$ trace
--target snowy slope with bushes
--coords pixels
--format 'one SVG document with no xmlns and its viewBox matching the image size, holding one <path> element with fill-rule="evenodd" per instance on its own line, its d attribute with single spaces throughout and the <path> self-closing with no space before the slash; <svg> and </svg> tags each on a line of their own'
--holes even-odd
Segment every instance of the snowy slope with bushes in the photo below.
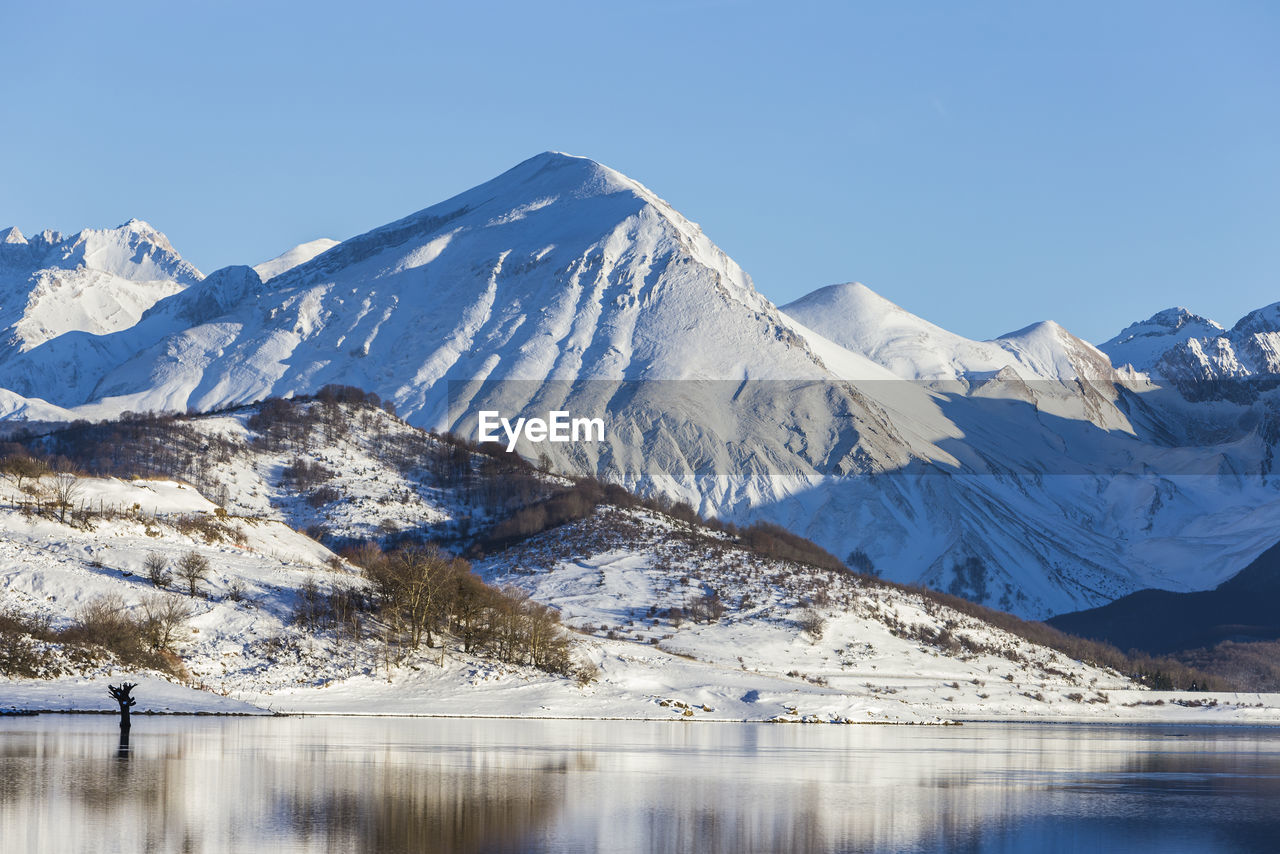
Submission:
<svg viewBox="0 0 1280 854">
<path fill-rule="evenodd" d="M 1154 694 L 1111 669 L 1090 665 L 924 594 L 852 574 L 828 555 L 778 529 L 704 526 L 689 509 L 646 502 L 615 489 L 577 485 L 530 468 L 490 469 L 492 457 L 411 428 L 348 389 L 313 400 L 272 404 L 216 415 L 77 428 L 35 441 L 101 466 L 197 468 L 224 493 L 216 504 L 186 482 L 55 475 L 9 454 L 0 487 L 0 661 L 11 675 L 0 682 L 0 706 L 110 708 L 101 683 L 140 672 L 175 684 L 152 699 L 157 708 L 372 713 L 903 722 L 982 716 L 1270 721 L 1267 699 L 1225 694 Z M 344 560 L 281 520 L 307 521 L 295 498 L 327 486 L 352 515 L 324 516 L 335 541 L 370 531 L 363 504 L 400 516 L 403 527 L 377 524 L 371 531 L 392 538 L 409 531 L 445 533 L 465 546 L 455 520 L 471 514 L 476 576 L 459 560 L 430 550 L 358 548 Z M 546 487 L 514 514 L 483 482 L 509 486 L 523 478 Z M 115 442 L 95 443 L 88 431 L 119 429 Z M 442 598 L 416 611 L 411 589 Z M 317 464 L 330 470 L 318 483 L 298 484 Z M 415 567 L 440 584 L 414 588 Z M 565 515 L 561 523 L 531 512 L 545 506 Z M 181 694 L 180 685 L 217 695 Z M 192 581 L 185 567 L 205 564 Z M 360 431 L 335 429 L 368 421 Z"/>
</svg>

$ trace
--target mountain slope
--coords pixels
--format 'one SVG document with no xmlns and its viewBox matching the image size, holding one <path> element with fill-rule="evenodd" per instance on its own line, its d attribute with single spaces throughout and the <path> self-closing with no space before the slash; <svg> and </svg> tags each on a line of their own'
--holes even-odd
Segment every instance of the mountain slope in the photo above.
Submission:
<svg viewBox="0 0 1280 854">
<path fill-rule="evenodd" d="M 1280 589 L 1280 543 L 1268 549 L 1236 575 L 1209 591 L 1179 593 L 1163 590 L 1142 590 L 1097 608 L 1057 616 L 1047 621 L 1064 631 L 1104 641 L 1124 649 L 1137 649 L 1157 654 L 1212 647 L 1224 641 L 1280 640 L 1280 615 L 1275 606 Z"/>
</svg>

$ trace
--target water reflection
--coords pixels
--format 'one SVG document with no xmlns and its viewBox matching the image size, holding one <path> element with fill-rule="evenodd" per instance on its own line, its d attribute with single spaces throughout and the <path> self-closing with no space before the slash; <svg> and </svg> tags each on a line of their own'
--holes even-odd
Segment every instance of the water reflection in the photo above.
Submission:
<svg viewBox="0 0 1280 854">
<path fill-rule="evenodd" d="M 128 735 L 103 718 L 47 717 L 0 722 L 0 840 L 4 851 L 300 851 L 313 852 L 696 851 L 700 852 L 1129 850 L 1136 851 L 1270 851 L 1280 825 L 1271 808 L 1280 794 L 1280 734 L 1261 730 L 1183 730 L 1089 727 L 971 725 L 960 728 L 817 727 L 662 723 L 373 719 L 266 719 L 149 718 Z"/>
</svg>

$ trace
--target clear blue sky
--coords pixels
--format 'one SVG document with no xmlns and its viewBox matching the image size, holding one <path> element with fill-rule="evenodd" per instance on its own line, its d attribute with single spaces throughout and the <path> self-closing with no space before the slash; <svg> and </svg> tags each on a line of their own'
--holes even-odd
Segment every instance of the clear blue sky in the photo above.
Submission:
<svg viewBox="0 0 1280 854">
<path fill-rule="evenodd" d="M 941 326 L 985 338 L 1049 317 L 1095 342 L 1160 308 L 1179 303 L 1226 323 L 1280 297 L 1280 6 L 1270 2 L 940 3 L 666 2 L 284 3 L 256 2 L 5 3 L 0 14 L 0 226 L 70 231 L 142 217 L 157 227 L 200 269 L 257 262 L 318 235 L 345 238 L 437 202 L 548 148 L 589 156 L 642 181 L 696 221 L 780 304 L 827 283 L 858 280 Z"/>
</svg>

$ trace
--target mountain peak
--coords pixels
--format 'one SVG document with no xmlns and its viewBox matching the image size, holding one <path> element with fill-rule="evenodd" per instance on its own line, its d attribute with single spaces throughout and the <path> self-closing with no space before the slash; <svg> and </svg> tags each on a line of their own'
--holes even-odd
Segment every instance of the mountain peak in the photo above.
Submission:
<svg viewBox="0 0 1280 854">
<path fill-rule="evenodd" d="M 610 197 L 633 198 L 655 207 L 666 217 L 697 231 L 697 226 L 689 222 L 664 200 L 642 183 L 613 168 L 587 157 L 556 151 L 546 151 L 527 159 L 492 179 L 462 194 L 454 199 L 484 195 L 493 200 L 510 200 L 520 197 L 536 200 L 562 198 L 585 199 Z"/>
<path fill-rule="evenodd" d="M 0 231 L 0 243 L 9 244 L 26 244 L 27 240 L 16 226 L 12 226 Z"/>
<path fill-rule="evenodd" d="M 1054 320 L 1042 320 L 996 337 L 993 341 L 1005 341 L 1015 339 L 1060 338 L 1064 335 L 1071 335 L 1071 333 Z"/>
<path fill-rule="evenodd" d="M 996 338 L 992 342 L 1017 355 L 1019 361 L 1040 377 L 1053 377 L 1061 381 L 1076 379 L 1109 382 L 1115 378 L 1112 364 L 1108 356 L 1093 345 L 1072 333 L 1056 321 L 1044 320 Z"/>
<path fill-rule="evenodd" d="M 1259 333 L 1280 332 L 1280 301 L 1252 311 L 1240 319 L 1232 328 L 1232 332 Z"/>
<path fill-rule="evenodd" d="M 278 276 L 275 288 L 321 280 L 337 271 L 381 257 L 400 268 L 424 268 L 448 247 L 464 244 L 485 259 L 508 258 L 508 264 L 595 264 L 595 255 L 609 256 L 611 267 L 626 245 L 640 242 L 646 254 L 685 253 L 719 275 L 718 286 L 736 295 L 732 298 L 762 312 L 773 307 L 756 292 L 750 277 L 704 235 L 700 229 L 641 183 L 590 158 L 550 151 L 533 156 L 483 183 L 446 200 L 355 237 Z M 391 261 L 404 247 L 419 246 L 410 256 Z M 571 263 L 570 250 L 586 253 Z M 455 276 L 448 281 L 455 288 L 462 279 Z M 460 253 L 451 247 L 448 253 L 456 258 Z"/>
<path fill-rule="evenodd" d="M 635 184 L 632 180 L 616 170 L 590 158 L 558 151 L 545 151 L 515 165 L 507 174 L 521 170 L 531 170 L 534 174 L 547 170 L 575 170 L 584 175 L 605 175 L 620 178 L 622 183 Z"/>
<path fill-rule="evenodd" d="M 1212 320 L 1195 314 L 1179 306 L 1158 311 L 1146 320 L 1133 323 L 1126 327 L 1118 335 L 1098 346 L 1118 366 L 1129 364 L 1138 370 L 1149 372 L 1162 356 L 1180 343 L 1193 338 L 1213 337 L 1222 333 L 1223 327 Z"/>
</svg>

